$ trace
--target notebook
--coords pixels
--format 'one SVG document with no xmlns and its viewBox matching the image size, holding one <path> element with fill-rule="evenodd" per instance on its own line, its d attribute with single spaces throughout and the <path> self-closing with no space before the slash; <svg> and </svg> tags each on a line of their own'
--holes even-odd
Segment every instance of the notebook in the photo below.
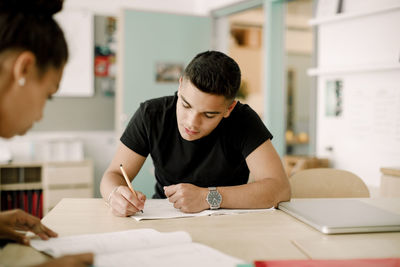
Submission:
<svg viewBox="0 0 400 267">
<path fill-rule="evenodd" d="M 200 212 L 194 213 L 184 213 L 178 209 L 174 208 L 173 204 L 167 199 L 148 199 L 145 203 L 143 213 L 136 213 L 130 217 L 138 221 L 143 220 L 165 219 L 176 218 L 194 217 L 203 216 L 226 215 L 230 215 L 246 213 L 259 212 L 274 210 L 274 208 L 264 209 L 226 209 L 208 210 L 204 210 Z"/>
<path fill-rule="evenodd" d="M 396 214 L 355 199 L 314 199 L 299 199 L 289 202 L 280 202 L 279 209 L 289 214 L 325 234 L 350 233 L 373 232 L 379 232 L 400 231 L 400 214 Z"/>
</svg>

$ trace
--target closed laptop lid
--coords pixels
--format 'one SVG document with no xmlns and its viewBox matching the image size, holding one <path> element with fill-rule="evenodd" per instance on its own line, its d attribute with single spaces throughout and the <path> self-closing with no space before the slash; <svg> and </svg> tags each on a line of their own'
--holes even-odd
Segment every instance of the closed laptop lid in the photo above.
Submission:
<svg viewBox="0 0 400 267">
<path fill-rule="evenodd" d="M 400 231 L 400 214 L 396 214 L 355 199 L 298 199 L 288 202 L 280 202 L 279 209 L 310 225 L 325 234 L 344 233 L 371 232 Z"/>
</svg>

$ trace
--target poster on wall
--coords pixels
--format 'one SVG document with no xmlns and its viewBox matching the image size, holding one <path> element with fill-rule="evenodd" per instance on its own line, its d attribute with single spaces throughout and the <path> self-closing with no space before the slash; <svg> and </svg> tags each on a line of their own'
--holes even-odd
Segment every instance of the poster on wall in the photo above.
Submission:
<svg viewBox="0 0 400 267">
<path fill-rule="evenodd" d="M 69 55 L 68 61 L 65 67 L 59 90 L 56 94 L 56 96 L 72 97 L 90 97 L 94 95 L 94 75 L 93 60 L 94 56 L 93 47 L 94 39 L 93 26 L 93 14 L 86 10 L 64 10 L 55 16 L 55 19 L 59 24 L 63 31 L 68 45 Z"/>
<path fill-rule="evenodd" d="M 184 66 L 182 63 L 161 62 L 160 62 L 156 63 L 155 79 L 157 83 L 162 83 L 167 82 L 178 83 L 181 76 L 183 72 Z"/>
<path fill-rule="evenodd" d="M 342 116 L 343 110 L 343 84 L 342 80 L 329 80 L 327 81 L 326 82 L 326 86 L 325 99 L 326 97 L 325 106 L 325 115 L 328 117 L 338 117 Z"/>
</svg>

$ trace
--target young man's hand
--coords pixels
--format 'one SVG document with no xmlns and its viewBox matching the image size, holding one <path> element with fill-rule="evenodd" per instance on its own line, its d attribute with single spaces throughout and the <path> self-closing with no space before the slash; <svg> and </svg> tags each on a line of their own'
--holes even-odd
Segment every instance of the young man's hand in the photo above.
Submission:
<svg viewBox="0 0 400 267">
<path fill-rule="evenodd" d="M 178 184 L 169 186 L 164 186 L 164 192 L 167 197 L 171 203 L 173 203 L 175 208 L 180 209 L 182 212 L 191 213 L 199 212 L 209 208 L 206 198 L 208 193 L 208 188 L 204 188 L 196 186 L 191 184 L 182 183 Z"/>
<path fill-rule="evenodd" d="M 143 193 L 139 191 L 135 191 L 137 196 L 134 195 L 128 186 L 119 186 L 111 192 L 109 198 L 108 202 L 112 209 L 113 214 L 117 216 L 124 217 L 130 216 L 141 210 L 143 210 L 146 197 Z"/>
<path fill-rule="evenodd" d="M 29 238 L 26 237 L 25 234 L 17 232 L 17 230 L 24 231 L 30 231 L 36 234 L 42 239 L 46 240 L 52 237 L 56 237 L 57 233 L 48 228 L 41 223 L 40 219 L 25 212 L 25 211 L 18 209 L 6 211 L 0 213 L 0 239 L 9 239 L 14 240 L 22 244 L 29 245 Z"/>
<path fill-rule="evenodd" d="M 83 254 L 69 255 L 63 256 L 59 258 L 51 260 L 42 264 L 35 266 L 36 267 L 84 267 L 89 266 L 93 264 L 93 254 L 91 253 L 85 253 Z"/>
</svg>

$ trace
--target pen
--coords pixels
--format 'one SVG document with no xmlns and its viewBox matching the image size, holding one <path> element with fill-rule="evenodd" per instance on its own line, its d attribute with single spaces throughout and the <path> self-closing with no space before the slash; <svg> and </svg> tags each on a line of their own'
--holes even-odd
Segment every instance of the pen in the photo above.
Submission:
<svg viewBox="0 0 400 267">
<path fill-rule="evenodd" d="M 120 164 L 120 168 L 124 178 L 128 186 L 132 192 L 135 196 L 137 198 L 138 198 L 137 195 L 132 186 L 130 180 L 129 180 L 127 175 L 124 169 L 123 170 L 123 166 L 124 165 Z M 140 210 L 141 213 L 143 213 L 143 210 Z"/>
</svg>

